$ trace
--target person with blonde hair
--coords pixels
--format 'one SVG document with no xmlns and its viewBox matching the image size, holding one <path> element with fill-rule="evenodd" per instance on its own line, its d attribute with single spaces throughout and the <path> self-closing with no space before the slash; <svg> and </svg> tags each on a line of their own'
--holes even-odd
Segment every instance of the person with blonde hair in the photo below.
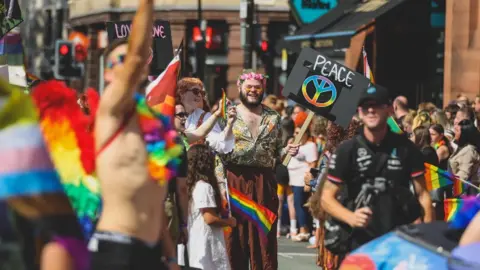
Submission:
<svg viewBox="0 0 480 270">
<path fill-rule="evenodd" d="M 428 111 L 420 111 L 414 119 L 413 118 L 412 130 L 415 130 L 417 127 L 422 126 L 426 127 L 428 128 L 431 124 L 431 119 L 429 114 Z"/>
<path fill-rule="evenodd" d="M 413 123 L 413 121 L 416 115 L 416 113 L 415 111 L 411 111 L 406 115 L 405 116 L 402 121 L 403 131 L 409 134 L 411 134 L 413 131 L 413 127 L 412 129 Z"/>
<path fill-rule="evenodd" d="M 436 124 L 441 125 L 445 130 L 448 126 L 448 120 L 446 115 L 444 111 L 437 109 L 431 115 L 431 120 L 432 124 Z"/>
</svg>

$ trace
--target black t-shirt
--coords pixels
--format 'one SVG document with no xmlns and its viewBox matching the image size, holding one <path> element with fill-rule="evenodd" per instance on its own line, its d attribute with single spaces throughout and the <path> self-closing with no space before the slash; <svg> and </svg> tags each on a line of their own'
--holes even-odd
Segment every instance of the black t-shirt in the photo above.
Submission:
<svg viewBox="0 0 480 270">
<path fill-rule="evenodd" d="M 427 163 L 431 164 L 438 167 L 439 165 L 438 155 L 437 154 L 433 147 L 427 146 L 429 147 L 424 147 L 421 151 L 424 157 L 424 161 Z"/>
<path fill-rule="evenodd" d="M 184 147 L 180 157 L 181 162 L 180 163 L 177 172 L 177 176 L 174 178 L 169 181 L 168 186 L 169 193 L 175 193 L 176 191 L 176 184 L 177 178 L 183 178 L 187 177 L 188 169 L 188 165 L 187 152 L 185 148 Z"/>
<path fill-rule="evenodd" d="M 328 179 L 332 183 L 343 186 L 340 201 L 353 211 L 352 203 L 357 197 L 362 190 L 362 186 L 367 182 L 367 172 L 370 166 L 375 166 L 375 162 L 376 156 L 380 153 L 386 153 L 388 157 L 381 171 L 381 175 L 377 175 L 374 177 L 383 177 L 389 182 L 402 189 L 411 195 L 410 188 L 410 184 L 412 179 L 423 175 L 425 169 L 423 156 L 419 149 L 409 140 L 404 136 L 389 131 L 382 142 L 378 145 L 371 143 L 364 137 L 363 132 L 356 136 L 362 136 L 365 144 L 370 149 L 367 149 L 355 138 L 344 142 L 336 148 L 336 152 L 332 155 L 329 166 Z M 367 230 L 356 229 L 352 240 L 354 247 L 361 245 L 386 232 L 399 225 L 396 211 L 400 211 L 393 200 L 391 193 L 381 193 L 375 196 L 374 203 L 371 205 L 373 214 L 372 219 Z"/>
</svg>

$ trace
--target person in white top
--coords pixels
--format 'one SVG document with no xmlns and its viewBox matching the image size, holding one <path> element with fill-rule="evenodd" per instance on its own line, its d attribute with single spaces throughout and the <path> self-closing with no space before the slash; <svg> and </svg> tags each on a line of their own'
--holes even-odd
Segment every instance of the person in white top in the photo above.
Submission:
<svg viewBox="0 0 480 270">
<path fill-rule="evenodd" d="M 311 170 L 310 169 L 315 167 L 318 159 L 318 153 L 316 144 L 308 139 L 311 137 L 309 128 L 307 129 L 300 142 L 299 150 L 297 155 L 291 159 L 287 167 L 289 174 L 289 183 L 292 188 L 294 196 L 294 204 L 298 225 L 301 231 L 297 234 L 292 234 L 291 239 L 294 241 L 308 241 L 310 236 L 308 222 L 308 212 L 304 205 L 306 201 L 308 193 L 305 190 L 304 175 Z M 306 118 L 306 112 L 301 112 L 297 114 L 295 122 L 296 127 L 294 136 L 297 136 Z"/>
<path fill-rule="evenodd" d="M 214 174 L 215 158 L 211 149 L 207 146 L 203 144 L 192 145 L 188 151 L 188 170 L 187 185 L 190 203 L 189 210 L 188 225 L 189 239 L 187 247 L 189 262 L 189 267 L 210 270 L 227 270 L 231 269 L 226 250 L 223 228 L 227 226 L 236 227 L 236 219 L 231 217 L 224 219 L 220 218 L 221 206 L 221 197 L 220 192 L 216 178 Z"/>
<path fill-rule="evenodd" d="M 199 79 L 186 77 L 180 80 L 177 84 L 177 99 L 183 104 L 186 111 L 189 115 L 186 122 L 186 133 L 195 130 L 211 117 L 219 118 L 219 114 L 212 115 L 209 111 L 205 97 L 206 95 L 203 84 Z M 212 130 L 206 135 L 205 140 L 195 141 L 189 141 L 190 144 L 201 143 L 209 143 L 207 144 L 218 153 L 226 154 L 232 151 L 234 146 L 234 137 L 232 131 L 232 127 L 233 121 L 236 117 L 236 110 L 233 106 L 228 108 L 229 121 L 227 121 L 226 127 L 222 130 L 218 122 L 214 125 Z"/>
</svg>

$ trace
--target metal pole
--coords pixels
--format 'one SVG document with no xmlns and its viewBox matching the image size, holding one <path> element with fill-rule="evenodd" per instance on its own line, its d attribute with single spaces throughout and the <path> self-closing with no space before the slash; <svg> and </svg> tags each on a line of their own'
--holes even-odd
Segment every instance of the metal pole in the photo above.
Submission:
<svg viewBox="0 0 480 270">
<path fill-rule="evenodd" d="M 244 53 L 244 68 L 246 69 L 250 69 L 253 67 L 252 62 L 252 55 L 254 38 L 254 29 L 253 25 L 254 13 L 254 1 L 252 0 L 243 0 L 246 1 L 246 16 L 245 21 L 246 22 L 242 23 L 242 27 L 244 27 L 245 34 Z"/>
<path fill-rule="evenodd" d="M 202 0 L 198 0 L 197 8 L 198 20 L 198 26 L 200 30 L 201 34 L 201 40 L 197 42 L 196 46 L 197 56 L 197 75 L 199 79 L 203 81 L 205 77 L 205 52 L 205 43 L 206 45 L 205 36 L 206 24 L 203 20 L 202 7 Z"/>
</svg>

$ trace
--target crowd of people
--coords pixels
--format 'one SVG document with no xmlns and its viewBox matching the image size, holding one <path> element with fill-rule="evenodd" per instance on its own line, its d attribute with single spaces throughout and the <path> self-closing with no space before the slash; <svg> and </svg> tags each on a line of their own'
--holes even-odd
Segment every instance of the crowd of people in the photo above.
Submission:
<svg viewBox="0 0 480 270">
<path fill-rule="evenodd" d="M 146 165 L 149 155 L 146 145 L 147 140 L 138 117 L 136 94 L 144 94 L 147 84 L 149 49 L 151 45 L 151 27 L 153 23 L 153 0 L 141 0 L 132 28 L 130 39 L 118 39 L 110 44 L 104 54 L 105 63 L 104 78 L 106 87 L 97 109 L 89 108 L 88 100 L 82 99 L 78 101 L 85 113 L 95 115 L 94 132 L 96 173 L 101 184 L 102 210 L 93 235 L 84 248 L 90 252 L 88 267 L 72 251 L 56 245 L 41 257 L 43 269 L 103 269 L 195 269 L 278 270 L 277 247 L 278 238 L 286 237 L 296 242 L 305 242 L 306 248 L 318 249 L 316 265 L 324 269 L 337 269 L 345 255 L 357 247 L 401 225 L 444 219 L 443 200 L 454 197 L 451 185 L 430 192 L 426 190 L 424 162 L 435 165 L 478 187 L 480 160 L 480 135 L 477 116 L 480 112 L 480 95 L 473 101 L 462 95 L 442 109 L 431 103 L 421 103 L 415 111 L 404 96 L 399 96 L 392 101 L 387 90 L 373 87 L 362 90 L 357 112 L 346 129 L 321 116 L 315 116 L 303 134 L 302 129 L 308 118 L 308 111 L 300 105 L 292 105 L 285 98 L 266 94 L 266 76 L 249 70 L 243 71 L 237 79 L 238 100 L 228 102 L 226 111 L 222 100 L 208 105 L 207 92 L 201 79 L 187 77 L 177 81 L 174 127 L 182 141 L 182 151 L 176 177 L 164 185 L 154 178 Z M 230 187 L 278 216 L 264 240 L 254 224 L 229 207 L 228 200 Z M 403 132 L 394 133 L 387 123 L 391 116 Z M 479 189 L 468 185 L 463 194 L 476 195 Z M 283 162 L 286 156 L 292 157 L 286 166 Z"/>
</svg>

